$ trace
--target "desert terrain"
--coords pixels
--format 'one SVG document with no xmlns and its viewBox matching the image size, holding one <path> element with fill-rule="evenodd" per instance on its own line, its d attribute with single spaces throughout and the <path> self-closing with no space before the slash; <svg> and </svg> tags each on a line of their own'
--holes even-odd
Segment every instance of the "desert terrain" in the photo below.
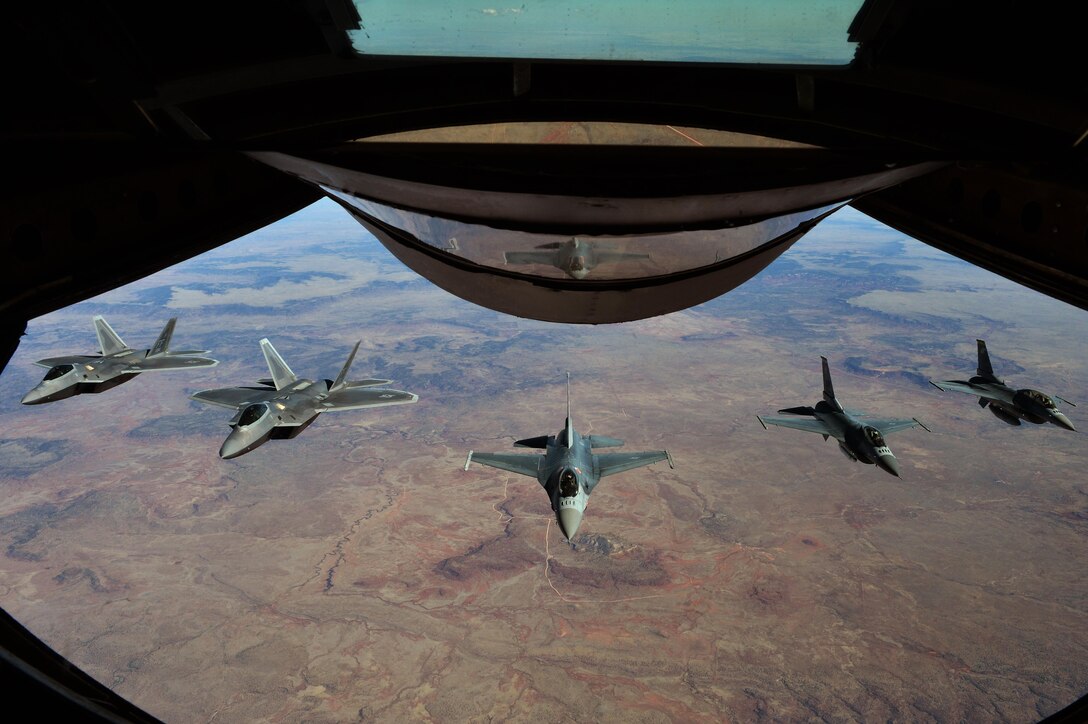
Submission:
<svg viewBox="0 0 1088 724">
<path fill-rule="evenodd" d="M 469 305 L 413 275 L 331 202 L 323 202 L 260 232 L 120 290 L 34 321 L 0 381 L 0 605 L 84 670 L 165 721 L 875 721 L 1030 721 L 1055 711 L 1088 691 L 1088 490 L 1084 436 L 1049 426 L 1008 427 L 966 395 L 940 393 L 925 380 L 967 378 L 975 371 L 975 338 L 986 339 L 999 377 L 1088 403 L 1088 315 L 958 261 L 847 210 L 829 219 L 749 283 L 705 306 L 622 326 L 577 327 L 516 319 Z M 417 405 L 326 414 L 295 440 L 274 441 L 234 461 L 217 458 L 231 412 L 190 402 L 194 390 L 251 383 L 268 375 L 256 341 L 265 335 L 302 377 L 334 377 L 355 340 L 363 339 L 352 377 L 384 377 L 421 397 Z M 609 477 L 595 490 L 573 546 L 561 538 L 542 490 L 532 479 L 463 463 L 469 450 L 509 451 L 515 439 L 558 432 L 564 420 L 563 372 L 572 372 L 573 414 L 578 431 L 622 438 L 630 450 L 668 448 L 676 461 Z M 95 351 L 91 315 L 103 313 L 129 345 L 149 346 L 168 316 L 179 315 L 175 347 L 211 349 L 221 365 L 205 372 L 146 375 L 114 390 L 31 408 L 18 401 L 44 374 L 34 359 Z M 931 428 L 890 435 L 904 478 L 849 461 L 820 436 L 760 426 L 755 416 L 820 398 L 820 354 L 827 356 L 843 404 L 882 417 L 918 417 Z M 1075 425 L 1088 430 L 1083 406 L 1067 410 Z"/>
</svg>

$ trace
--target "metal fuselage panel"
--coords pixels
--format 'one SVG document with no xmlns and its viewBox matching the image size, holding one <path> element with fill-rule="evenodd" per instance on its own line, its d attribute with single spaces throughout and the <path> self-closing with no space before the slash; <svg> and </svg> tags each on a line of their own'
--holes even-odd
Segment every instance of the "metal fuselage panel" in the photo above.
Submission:
<svg viewBox="0 0 1088 724">
<path fill-rule="evenodd" d="M 587 506 L 589 493 L 596 483 L 593 455 L 589 445 L 576 431 L 571 431 L 571 447 L 566 445 L 566 429 L 548 442 L 543 462 L 538 473 L 538 480 L 547 493 L 561 531 L 569 540 L 576 532 Z"/>
<path fill-rule="evenodd" d="M 323 380 L 316 382 L 300 378 L 281 389 L 255 396 L 252 404 L 240 408 L 230 423 L 232 430 L 220 449 L 220 456 L 226 459 L 236 457 L 254 449 L 270 439 L 292 438 L 309 426 L 321 411 L 320 398 L 328 393 L 328 383 Z M 267 410 L 267 414 L 261 414 L 250 424 L 240 424 L 248 409 L 263 405 Z"/>
<path fill-rule="evenodd" d="M 875 464 L 898 476 L 894 455 L 880 435 L 879 444 L 875 444 L 870 438 L 868 426 L 844 412 L 834 410 L 823 403 L 818 403 L 814 415 L 818 419 L 828 428 L 828 434 L 838 440 L 840 444 L 854 459 L 867 464 Z"/>
</svg>

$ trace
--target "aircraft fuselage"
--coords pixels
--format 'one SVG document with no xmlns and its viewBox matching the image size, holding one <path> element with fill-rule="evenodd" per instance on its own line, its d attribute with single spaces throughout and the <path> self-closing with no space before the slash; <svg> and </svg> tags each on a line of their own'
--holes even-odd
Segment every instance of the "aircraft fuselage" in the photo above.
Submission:
<svg viewBox="0 0 1088 724">
<path fill-rule="evenodd" d="M 841 451 L 850 459 L 867 464 L 874 464 L 893 475 L 900 476 L 897 460 L 880 432 L 874 428 L 863 423 L 844 411 L 838 410 L 822 400 L 815 406 L 813 415 L 827 426 L 829 435 L 836 438 Z"/>
<path fill-rule="evenodd" d="M 1050 396 L 1031 388 L 1015 389 L 1001 382 L 997 382 L 974 376 L 966 384 L 980 393 L 979 404 L 989 409 L 998 418 L 1011 425 L 1021 425 L 1021 420 L 1036 424 L 1051 423 L 1069 430 L 1075 429 L 1066 415 L 1059 410 Z"/>
<path fill-rule="evenodd" d="M 129 350 L 120 354 L 102 357 L 89 357 L 77 364 L 58 364 L 49 369 L 42 381 L 25 395 L 20 402 L 27 405 L 40 404 L 68 398 L 80 394 L 104 392 L 136 377 L 138 373 L 126 371 L 133 361 L 144 358 L 145 351 Z"/>
<path fill-rule="evenodd" d="M 305 379 L 298 379 L 264 399 L 241 408 L 229 423 L 232 430 L 222 445 L 219 453 L 222 458 L 227 459 L 239 456 L 252 450 L 271 439 L 285 439 L 294 437 L 311 424 L 323 410 L 321 400 L 329 393 L 329 380 L 314 381 Z"/>
<path fill-rule="evenodd" d="M 568 540 L 572 539 L 581 523 L 588 500 L 589 493 L 599 480 L 594 469 L 592 450 L 588 442 L 570 427 L 571 445 L 567 444 L 567 429 L 563 430 L 548 442 L 538 474 L 538 480 L 547 493 L 560 530 Z"/>
</svg>

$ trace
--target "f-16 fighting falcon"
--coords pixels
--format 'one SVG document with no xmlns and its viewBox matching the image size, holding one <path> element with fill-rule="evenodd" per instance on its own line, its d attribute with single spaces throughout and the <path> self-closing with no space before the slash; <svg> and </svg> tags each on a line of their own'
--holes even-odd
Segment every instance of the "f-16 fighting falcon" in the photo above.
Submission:
<svg viewBox="0 0 1088 724">
<path fill-rule="evenodd" d="M 849 459 L 867 464 L 875 464 L 887 472 L 900 477 L 897 461 L 884 439 L 884 435 L 897 431 L 918 426 L 930 430 L 917 419 L 869 419 L 864 415 L 845 411 L 835 396 L 826 357 L 821 357 L 823 377 L 823 399 L 813 407 L 806 406 L 781 409 L 778 414 L 788 414 L 796 417 L 757 417 L 766 430 L 768 424 L 819 433 L 827 440 L 830 436 L 836 439 L 840 449 Z"/>
<path fill-rule="evenodd" d="M 100 393 L 124 383 L 145 372 L 166 371 L 216 366 L 219 361 L 197 355 L 207 354 L 206 350 L 169 351 L 169 346 L 177 318 L 170 319 L 151 348 L 146 350 L 136 350 L 127 346 L 101 315 L 93 317 L 101 355 L 57 357 L 39 360 L 35 364 L 49 369 L 42 381 L 22 398 L 22 403 L 28 405 L 47 403 L 86 393 Z"/>
<path fill-rule="evenodd" d="M 1033 389 L 1013 389 L 994 375 L 984 340 L 976 340 L 978 352 L 977 375 L 966 381 L 950 380 L 930 383 L 944 391 L 952 390 L 978 396 L 978 405 L 988 409 L 998 418 L 1011 425 L 1020 426 L 1022 420 L 1037 424 L 1049 422 L 1069 430 L 1075 430 L 1073 423 L 1056 407 L 1055 398 L 1075 408 L 1074 404 L 1057 396 L 1052 397 Z"/>
<path fill-rule="evenodd" d="M 649 254 L 612 251 L 606 242 L 586 241 L 575 237 L 565 242 L 555 242 L 535 247 L 546 251 L 509 251 L 504 253 L 506 264 L 541 264 L 553 266 L 576 280 L 585 279 L 598 265 L 614 263 L 628 260 L 649 259 Z"/>
<path fill-rule="evenodd" d="M 666 460 L 672 468 L 673 462 L 668 451 L 594 453 L 595 448 L 618 447 L 624 444 L 623 440 L 597 435 L 581 436 L 575 430 L 571 419 L 569 373 L 567 377 L 567 415 L 564 428 L 557 434 L 517 440 L 514 446 L 546 450 L 543 455 L 469 452 L 464 466 L 466 471 L 472 461 L 511 472 L 536 478 L 547 492 L 561 532 L 570 541 L 576 533 L 582 520 L 589 496 L 603 477 Z"/>
<path fill-rule="evenodd" d="M 377 387 L 391 382 L 383 379 L 347 380 L 347 375 L 359 347 L 358 341 L 336 379 L 315 381 L 301 378 L 294 374 L 267 338 L 259 341 L 272 377 L 258 380 L 259 387 L 242 387 L 207 390 L 191 395 L 193 400 L 238 410 L 229 423 L 232 429 L 218 453 L 224 459 L 234 458 L 255 449 L 270 439 L 286 439 L 295 437 L 314 421 L 319 413 L 414 403 L 419 396 L 408 392 Z"/>
</svg>

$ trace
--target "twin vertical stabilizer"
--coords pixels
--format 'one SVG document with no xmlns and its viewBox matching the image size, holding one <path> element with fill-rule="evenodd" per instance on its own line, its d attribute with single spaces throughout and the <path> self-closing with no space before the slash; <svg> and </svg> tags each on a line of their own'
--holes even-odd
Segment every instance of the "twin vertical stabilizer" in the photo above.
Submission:
<svg viewBox="0 0 1088 724">
<path fill-rule="evenodd" d="M 162 331 L 152 346 L 148 351 L 146 356 L 151 357 L 163 355 L 169 353 L 169 347 L 176 324 L 177 318 L 175 317 L 168 320 Z"/>
<path fill-rule="evenodd" d="M 276 389 L 281 389 L 297 380 L 297 377 L 278 353 L 267 338 L 264 338 L 259 341 L 263 352 Z"/>
<path fill-rule="evenodd" d="M 96 315 L 93 319 L 101 353 L 104 356 L 110 356 L 128 350 L 128 347 L 101 315 Z"/>
<path fill-rule="evenodd" d="M 354 346 L 338 376 L 329 390 L 331 392 L 340 389 L 346 382 L 349 371 L 361 343 L 361 339 Z"/>
</svg>

